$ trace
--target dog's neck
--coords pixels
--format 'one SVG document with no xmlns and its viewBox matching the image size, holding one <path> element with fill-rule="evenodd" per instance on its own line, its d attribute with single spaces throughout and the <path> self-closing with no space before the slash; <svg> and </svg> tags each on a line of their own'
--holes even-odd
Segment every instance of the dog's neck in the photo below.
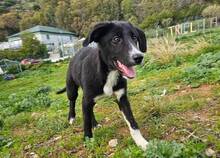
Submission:
<svg viewBox="0 0 220 158">
<path fill-rule="evenodd" d="M 114 70 L 114 68 L 108 64 L 108 62 L 106 56 L 104 54 L 102 49 L 98 48 L 99 50 L 98 54 L 99 54 L 100 68 L 102 71 L 108 74 L 109 72 Z"/>
</svg>

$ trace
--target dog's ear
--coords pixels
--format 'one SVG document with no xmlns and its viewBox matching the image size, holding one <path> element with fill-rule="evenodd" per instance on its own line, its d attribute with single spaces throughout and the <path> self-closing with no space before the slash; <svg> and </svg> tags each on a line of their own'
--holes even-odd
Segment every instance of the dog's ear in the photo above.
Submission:
<svg viewBox="0 0 220 158">
<path fill-rule="evenodd" d="M 84 40 L 83 45 L 85 47 L 89 45 L 90 43 L 94 41 L 95 42 L 99 42 L 100 38 L 104 36 L 108 31 L 109 30 L 110 30 L 113 25 L 113 23 L 107 22 L 103 22 L 105 23 L 100 23 L 95 25 L 91 32 L 89 33 L 88 37 Z"/>
<path fill-rule="evenodd" d="M 146 52 L 147 50 L 147 45 L 146 36 L 144 32 L 138 28 L 136 28 L 138 35 L 138 40 L 139 48 L 141 52 Z"/>
</svg>

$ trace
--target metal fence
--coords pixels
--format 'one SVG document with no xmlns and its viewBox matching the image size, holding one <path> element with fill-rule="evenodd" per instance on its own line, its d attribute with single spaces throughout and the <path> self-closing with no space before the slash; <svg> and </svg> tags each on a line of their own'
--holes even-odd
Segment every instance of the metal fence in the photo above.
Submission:
<svg viewBox="0 0 220 158">
<path fill-rule="evenodd" d="M 157 38 L 163 36 L 169 37 L 170 36 L 177 36 L 186 34 L 196 32 L 204 32 L 208 29 L 218 27 L 220 26 L 220 18 L 216 17 L 211 17 L 213 18 L 205 18 L 193 21 L 187 22 L 186 22 L 172 26 L 165 28 L 161 28 L 151 29 L 145 32 L 147 33 L 148 38 Z"/>
<path fill-rule="evenodd" d="M 6 73 L 11 69 L 12 69 L 13 67 L 14 71 L 18 72 L 22 72 L 22 69 L 20 63 L 18 61 L 14 61 L 6 59 L 2 59 L 1 61 L 0 59 L 0 74 L 2 74 Z"/>
<path fill-rule="evenodd" d="M 49 57 L 49 59 L 44 59 L 47 60 L 51 60 L 52 62 L 56 62 L 60 60 L 65 60 L 63 59 L 69 58 L 73 56 L 82 48 L 82 44 L 84 40 L 84 38 L 74 41 L 74 43 L 69 43 L 61 45 L 53 50 L 49 52 L 48 51 Z"/>
</svg>

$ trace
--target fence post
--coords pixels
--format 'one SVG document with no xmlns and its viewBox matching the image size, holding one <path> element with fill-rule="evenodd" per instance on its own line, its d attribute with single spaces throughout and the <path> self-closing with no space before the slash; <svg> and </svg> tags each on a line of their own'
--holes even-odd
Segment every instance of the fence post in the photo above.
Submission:
<svg viewBox="0 0 220 158">
<path fill-rule="evenodd" d="M 218 26 L 218 18 L 216 17 L 214 17 L 210 19 L 210 24 L 212 28 L 213 24 L 215 24 L 215 27 Z"/>
<path fill-rule="evenodd" d="M 180 24 L 177 24 L 175 27 L 175 34 L 178 35 L 182 34 L 182 30 L 180 26 Z"/>
<path fill-rule="evenodd" d="M 195 32 L 197 31 L 195 30 L 193 30 L 193 23 L 191 21 L 190 26 L 190 33 Z"/>
<path fill-rule="evenodd" d="M 172 30 L 173 26 L 167 28 L 171 31 L 170 32 L 172 37 L 173 37 L 173 28 Z"/>
<path fill-rule="evenodd" d="M 156 38 L 158 38 L 158 30 L 156 28 Z"/>
</svg>

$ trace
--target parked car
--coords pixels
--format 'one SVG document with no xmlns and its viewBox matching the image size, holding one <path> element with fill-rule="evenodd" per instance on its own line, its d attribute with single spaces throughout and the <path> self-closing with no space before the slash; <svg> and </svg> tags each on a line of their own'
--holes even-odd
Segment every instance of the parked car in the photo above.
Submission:
<svg viewBox="0 0 220 158">
<path fill-rule="evenodd" d="M 26 65 L 37 64 L 41 61 L 39 60 L 34 59 L 26 58 L 28 59 L 24 59 L 21 61 L 21 65 Z"/>
</svg>

